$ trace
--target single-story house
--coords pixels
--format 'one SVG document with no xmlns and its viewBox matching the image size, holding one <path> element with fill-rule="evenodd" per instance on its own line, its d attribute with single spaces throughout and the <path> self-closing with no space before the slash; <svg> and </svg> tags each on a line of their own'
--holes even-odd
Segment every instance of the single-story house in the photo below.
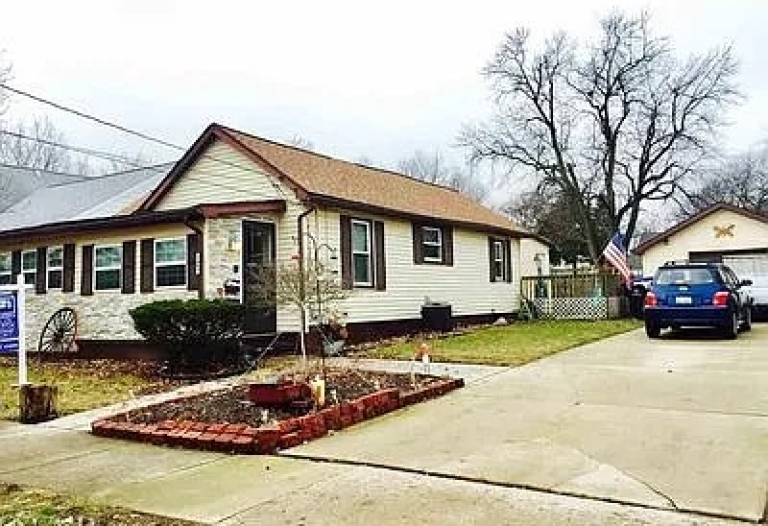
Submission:
<svg viewBox="0 0 768 526">
<path fill-rule="evenodd" d="M 23 199 L 38 189 L 54 185 L 63 184 L 85 179 L 84 176 L 19 167 L 6 164 L 0 164 L 0 212 L 4 211 L 17 202 Z"/>
<path fill-rule="evenodd" d="M 520 276 L 536 274 L 536 258 L 543 261 L 548 274 L 548 243 L 457 191 L 386 170 L 339 160 L 212 123 L 168 172 L 133 187 L 133 193 L 151 186 L 143 199 L 128 206 L 124 197 L 65 220 L 19 221 L 0 230 L 0 281 L 8 281 L 21 271 L 36 288 L 28 301 L 30 345 L 34 347 L 43 322 L 58 308 L 70 305 L 78 314 L 80 344 L 132 343 L 138 340 L 128 309 L 158 299 L 231 297 L 249 304 L 255 293 L 251 270 L 311 258 L 315 252 L 327 268 L 334 269 L 349 295 L 338 308 L 346 314 L 350 337 L 356 340 L 411 329 L 419 320 L 424 302 L 448 302 L 457 320 L 484 321 L 515 314 L 519 307 Z M 250 334 L 296 333 L 300 327 L 297 314 L 289 308 L 276 306 L 250 313 L 246 328 Z M 241 280 L 238 289 L 227 285 Z"/>
<path fill-rule="evenodd" d="M 742 277 L 747 278 L 756 272 L 768 275 L 768 217 L 755 214 L 735 206 L 726 204 L 717 204 L 707 208 L 662 232 L 641 241 L 633 252 L 642 256 L 643 275 L 653 275 L 657 269 L 667 261 L 686 260 L 696 262 L 720 262 L 728 264 Z"/>
</svg>

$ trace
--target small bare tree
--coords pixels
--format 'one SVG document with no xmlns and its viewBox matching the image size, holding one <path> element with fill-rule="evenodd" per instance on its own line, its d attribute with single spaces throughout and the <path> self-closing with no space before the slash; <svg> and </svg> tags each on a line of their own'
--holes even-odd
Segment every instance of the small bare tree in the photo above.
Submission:
<svg viewBox="0 0 768 526">
<path fill-rule="evenodd" d="M 313 259 L 285 264 L 280 264 L 275 268 L 265 268 L 257 274 L 254 287 L 256 301 L 260 303 L 281 305 L 291 307 L 297 311 L 300 321 L 300 344 L 303 360 L 306 365 L 306 336 L 309 326 L 309 319 L 319 325 L 325 323 L 339 301 L 347 298 L 347 291 L 343 289 L 336 276 L 327 270 L 321 262 Z"/>
<path fill-rule="evenodd" d="M 495 95 L 496 113 L 490 122 L 464 128 L 459 141 L 471 149 L 473 160 L 501 163 L 512 174 L 534 174 L 539 192 L 555 188 L 565 206 L 569 206 L 580 236 L 593 259 L 597 258 L 607 237 L 620 230 L 631 239 L 644 205 L 652 201 L 666 201 L 678 193 L 691 171 L 715 150 L 718 127 L 724 124 L 725 111 L 739 98 L 734 83 L 737 67 L 731 48 L 727 46 L 681 60 L 674 55 L 669 39 L 652 34 L 647 14 L 631 17 L 617 12 L 602 20 L 599 40 L 581 47 L 564 33 L 554 34 L 537 50 L 531 45 L 528 31 L 522 28 L 508 34 L 484 71 Z"/>
</svg>

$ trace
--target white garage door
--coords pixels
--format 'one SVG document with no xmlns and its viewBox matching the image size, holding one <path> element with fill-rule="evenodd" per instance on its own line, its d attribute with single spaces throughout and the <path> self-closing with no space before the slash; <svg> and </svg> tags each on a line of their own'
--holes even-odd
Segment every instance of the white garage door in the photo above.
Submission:
<svg viewBox="0 0 768 526">
<path fill-rule="evenodd" d="M 753 283 L 751 290 L 755 305 L 763 306 L 768 305 L 768 254 L 744 254 L 740 255 L 723 256 L 723 263 L 733 269 L 737 276 L 741 279 L 750 279 Z"/>
</svg>

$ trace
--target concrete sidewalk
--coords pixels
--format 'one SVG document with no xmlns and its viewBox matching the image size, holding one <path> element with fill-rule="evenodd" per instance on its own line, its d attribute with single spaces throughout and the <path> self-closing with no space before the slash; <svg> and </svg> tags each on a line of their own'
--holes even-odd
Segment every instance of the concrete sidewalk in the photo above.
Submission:
<svg viewBox="0 0 768 526">
<path fill-rule="evenodd" d="M 433 364 L 432 374 L 442 374 L 441 369 L 467 375 L 467 387 L 440 398 L 359 425 L 273 457 L 243 457 L 164 448 L 93 437 L 77 429 L 92 416 L 69 420 L 78 425 L 0 426 L 0 480 L 66 491 L 139 510 L 209 523 L 244 524 L 401 524 L 408 521 L 426 524 L 557 524 L 656 525 L 730 524 L 727 520 L 675 511 L 681 509 L 758 521 L 764 510 L 768 460 L 768 355 L 763 351 L 768 340 L 768 326 L 734 342 L 649 341 L 636 332 L 596 343 L 515 369 Z M 410 362 L 355 362 L 362 366 L 400 370 L 411 367 Z"/>
</svg>

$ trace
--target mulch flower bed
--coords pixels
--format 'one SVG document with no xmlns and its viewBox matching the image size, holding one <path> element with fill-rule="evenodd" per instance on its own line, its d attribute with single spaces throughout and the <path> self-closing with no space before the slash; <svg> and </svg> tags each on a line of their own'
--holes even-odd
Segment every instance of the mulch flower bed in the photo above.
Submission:
<svg viewBox="0 0 768 526">
<path fill-rule="evenodd" d="M 249 384 L 240 385 L 212 392 L 174 400 L 127 412 L 93 423 L 92 431 L 95 435 L 136 440 L 159 444 L 238 453 L 267 454 L 294 446 L 391 411 L 438 396 L 463 385 L 463 380 L 422 375 L 399 374 L 351 369 L 328 369 L 325 374 L 326 390 L 326 405 L 322 409 L 299 405 L 280 407 L 263 407 L 249 400 Z"/>
</svg>

